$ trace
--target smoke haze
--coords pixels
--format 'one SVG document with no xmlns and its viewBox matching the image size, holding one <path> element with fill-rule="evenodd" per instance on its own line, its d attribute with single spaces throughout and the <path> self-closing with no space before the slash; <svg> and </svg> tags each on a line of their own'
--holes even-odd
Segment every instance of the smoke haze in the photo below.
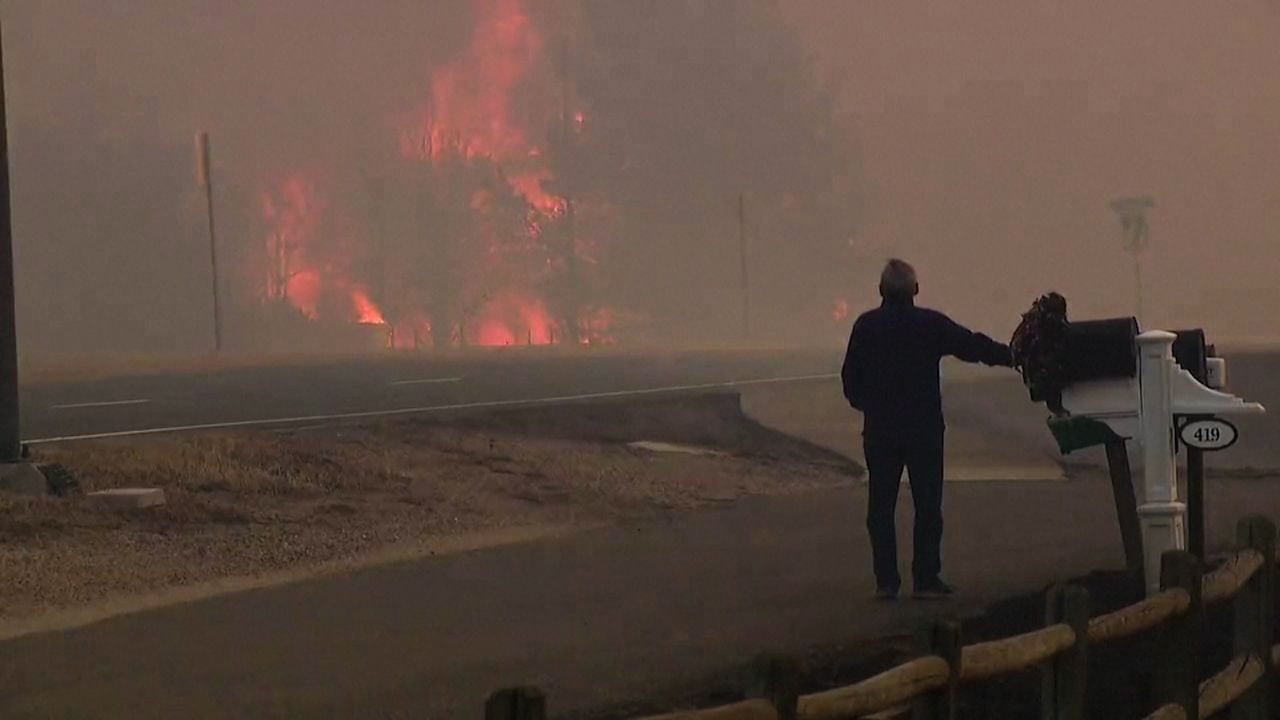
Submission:
<svg viewBox="0 0 1280 720">
<path fill-rule="evenodd" d="M 203 194 L 195 179 L 192 135 L 206 130 L 212 140 L 216 214 L 229 338 L 237 349 L 375 342 L 391 327 L 397 346 L 565 342 L 725 342 L 839 342 L 852 315 L 874 301 L 874 279 L 885 256 L 902 255 L 919 266 L 926 301 L 993 335 L 1006 335 L 1034 296 L 1053 288 L 1066 294 L 1076 318 L 1133 313 L 1133 268 L 1107 201 L 1121 195 L 1152 195 L 1151 246 L 1142 258 L 1146 324 L 1203 325 L 1216 337 L 1273 336 L 1266 310 L 1277 299 L 1280 215 L 1280 9 L 1263 0 L 1211 6 L 1138 0 L 1123 3 L 992 0 L 963 4 L 901 0 L 746 2 L 520 2 L 516 0 L 199 2 L 136 0 L 116 3 L 1 1 L 8 95 L 21 339 L 25 354 L 107 351 L 200 352 L 211 346 L 210 277 Z M 745 231 L 751 308 L 743 328 L 739 231 Z"/>
<path fill-rule="evenodd" d="M 1216 5 L 1129 0 L 1124 2 L 987 0 L 960 4 L 919 0 L 797 1 L 782 4 L 828 70 L 843 81 L 842 106 L 856 116 L 869 190 L 859 245 L 873 259 L 894 251 L 917 259 L 928 298 L 997 331 L 1011 326 L 1035 295 L 1052 288 L 1065 293 L 1076 317 L 1128 314 L 1134 312 L 1133 263 L 1122 247 L 1120 225 L 1106 203 L 1115 196 L 1152 195 L 1150 246 L 1143 258 L 1144 324 L 1182 327 L 1203 324 L 1213 336 L 1276 336 L 1268 311 L 1280 297 L 1280 84 L 1273 72 L 1280 64 L 1280 6 L 1265 0 Z M 858 278 L 870 288 L 873 268 L 864 266 Z"/>
</svg>

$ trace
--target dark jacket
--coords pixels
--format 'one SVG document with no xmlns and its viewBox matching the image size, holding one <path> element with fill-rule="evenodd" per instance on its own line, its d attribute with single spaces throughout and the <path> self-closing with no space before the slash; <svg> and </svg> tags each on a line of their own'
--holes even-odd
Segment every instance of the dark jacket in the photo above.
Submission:
<svg viewBox="0 0 1280 720">
<path fill-rule="evenodd" d="M 881 306 L 860 316 L 854 324 L 842 370 L 844 394 L 851 406 L 864 413 L 864 435 L 900 435 L 942 431 L 945 427 L 942 412 L 939 364 L 942 357 L 951 356 L 967 362 L 1010 367 L 1012 360 L 1009 347 L 982 334 L 970 331 L 939 312 L 917 307 L 910 302 L 886 300 Z"/>
</svg>

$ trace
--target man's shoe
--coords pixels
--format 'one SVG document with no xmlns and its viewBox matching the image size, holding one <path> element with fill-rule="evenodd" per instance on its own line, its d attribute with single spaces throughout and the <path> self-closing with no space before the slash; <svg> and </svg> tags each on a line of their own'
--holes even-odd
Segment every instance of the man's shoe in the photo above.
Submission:
<svg viewBox="0 0 1280 720">
<path fill-rule="evenodd" d="M 913 598 L 919 600 L 943 600 L 950 599 L 956 592 L 955 588 L 938 579 L 913 588 Z"/>
<path fill-rule="evenodd" d="M 881 601 L 892 601 L 898 599 L 898 589 L 890 587 L 881 587 L 876 590 L 875 599 Z"/>
</svg>

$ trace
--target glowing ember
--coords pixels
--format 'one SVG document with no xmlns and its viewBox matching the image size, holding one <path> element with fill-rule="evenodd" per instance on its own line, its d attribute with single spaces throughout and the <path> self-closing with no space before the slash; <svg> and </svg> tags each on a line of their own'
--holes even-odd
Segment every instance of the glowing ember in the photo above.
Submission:
<svg viewBox="0 0 1280 720">
<path fill-rule="evenodd" d="M 834 303 L 832 314 L 832 319 L 837 322 L 846 320 L 849 316 L 850 310 L 848 302 L 842 298 L 837 298 Z"/>
</svg>

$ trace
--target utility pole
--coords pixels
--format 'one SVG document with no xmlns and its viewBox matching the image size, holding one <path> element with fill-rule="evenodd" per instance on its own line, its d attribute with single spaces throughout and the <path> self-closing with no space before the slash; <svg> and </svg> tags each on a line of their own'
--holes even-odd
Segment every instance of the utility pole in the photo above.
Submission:
<svg viewBox="0 0 1280 720">
<path fill-rule="evenodd" d="M 743 341 L 749 340 L 751 334 L 750 317 L 750 295 L 747 250 L 747 239 L 745 223 L 745 193 L 740 192 L 738 196 L 737 215 L 740 265 L 740 281 L 742 336 Z"/>
<path fill-rule="evenodd" d="M 47 480 L 36 466 L 26 461 L 20 435 L 19 412 L 18 358 L 17 353 L 15 271 L 12 242 L 12 226 L 6 108 L 6 100 L 4 91 L 3 50 L 0 45 L 0 489 L 31 495 L 41 495 L 48 492 Z"/>
<path fill-rule="evenodd" d="M 208 237 L 210 253 L 215 352 L 221 353 L 223 349 L 223 336 L 216 238 L 214 217 L 213 190 L 211 179 L 211 160 L 208 133 L 199 131 L 196 136 L 197 182 L 205 192 Z"/>
<path fill-rule="evenodd" d="M 17 357 L 15 271 L 13 255 L 8 145 L 7 136 L 6 102 L 4 92 L 3 51 L 0 45 L 0 464 L 13 464 L 22 461 L 22 452 L 19 425 L 18 361 Z"/>
<path fill-rule="evenodd" d="M 1135 301 L 1135 315 L 1141 327 L 1143 315 L 1143 291 L 1141 265 L 1141 254 L 1149 243 L 1150 231 L 1144 212 L 1154 206 L 1154 200 L 1148 196 L 1120 198 L 1111 201 L 1110 206 L 1120 219 L 1125 250 L 1131 253 L 1133 258 Z"/>
</svg>

